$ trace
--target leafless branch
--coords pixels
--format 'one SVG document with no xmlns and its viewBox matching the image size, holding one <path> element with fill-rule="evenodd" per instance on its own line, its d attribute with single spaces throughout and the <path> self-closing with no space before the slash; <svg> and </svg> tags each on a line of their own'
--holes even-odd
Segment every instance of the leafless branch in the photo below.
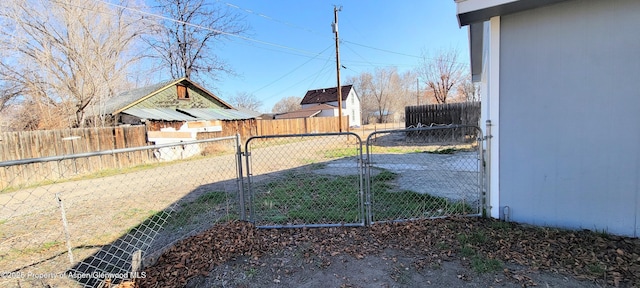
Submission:
<svg viewBox="0 0 640 288">
<path fill-rule="evenodd" d="M 293 111 L 301 109 L 301 104 L 302 98 L 294 96 L 289 96 L 291 97 L 285 97 L 281 99 L 281 100 L 274 104 L 272 111 L 274 113 L 284 113 Z"/>
<path fill-rule="evenodd" d="M 160 14 L 174 21 L 164 21 L 162 30 L 152 38 L 147 39 L 148 43 L 152 44 L 161 61 L 168 69 L 173 78 L 187 77 L 188 78 L 205 76 L 216 79 L 219 73 L 233 74 L 232 69 L 222 59 L 218 58 L 215 52 L 215 46 L 230 35 L 240 35 L 249 29 L 242 15 L 233 12 L 227 8 L 200 0 L 156 0 Z"/>
<path fill-rule="evenodd" d="M 238 92 L 235 96 L 230 98 L 230 104 L 234 106 L 234 107 L 247 109 L 249 110 L 256 111 L 262 106 L 262 102 L 258 99 L 254 95 L 247 92 Z"/>
<path fill-rule="evenodd" d="M 442 50 L 432 57 L 423 52 L 422 63 L 418 70 L 420 76 L 426 85 L 431 91 L 437 103 L 447 103 L 450 92 L 462 80 L 463 76 L 464 65 L 458 62 L 458 51 L 454 49 L 447 50 Z"/>
<path fill-rule="evenodd" d="M 8 0 L 0 4 L 0 17 L 5 23 L 0 29 L 0 49 L 12 57 L 10 61 L 4 61 L 0 67 L 0 80 L 20 91 L 23 105 L 32 109 L 44 109 L 31 111 L 42 116 L 51 113 L 51 107 L 57 107 L 55 113 L 62 113 L 58 118 L 36 117 L 39 123 L 26 125 L 28 129 L 55 128 L 84 125 L 89 107 L 99 107 L 109 98 L 115 95 L 120 87 L 125 86 L 129 69 L 143 57 L 134 51 L 140 38 L 145 32 L 141 17 L 125 12 L 123 8 L 114 7 L 102 2 L 89 0 L 55 0 L 39 2 L 19 0 Z M 47 123 L 43 121 L 59 121 L 56 123 Z"/>
</svg>

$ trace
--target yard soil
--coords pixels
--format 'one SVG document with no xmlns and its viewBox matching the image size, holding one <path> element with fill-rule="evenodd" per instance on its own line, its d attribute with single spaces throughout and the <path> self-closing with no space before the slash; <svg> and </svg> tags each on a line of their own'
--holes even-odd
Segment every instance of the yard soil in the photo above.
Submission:
<svg viewBox="0 0 640 288">
<path fill-rule="evenodd" d="M 370 227 L 349 228 L 345 227 L 297 229 L 257 229 L 249 223 L 237 222 L 216 225 L 212 229 L 179 242 L 161 256 L 156 264 L 145 269 L 146 277 L 137 281 L 138 287 L 525 287 L 530 286 L 553 287 L 601 287 L 605 286 L 636 287 L 640 284 L 640 240 L 583 231 L 570 231 L 532 227 L 480 218 L 450 218 L 390 224 L 377 224 Z"/>
</svg>

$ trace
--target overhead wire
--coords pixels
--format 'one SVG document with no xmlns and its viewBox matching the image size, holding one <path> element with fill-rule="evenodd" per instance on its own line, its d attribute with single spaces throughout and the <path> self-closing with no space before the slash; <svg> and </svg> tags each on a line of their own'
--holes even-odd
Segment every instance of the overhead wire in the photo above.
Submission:
<svg viewBox="0 0 640 288">
<path fill-rule="evenodd" d="M 335 39 L 331 37 L 325 37 L 324 34 L 318 32 L 298 25 L 292 24 L 288 22 L 279 20 L 273 17 L 271 17 L 262 13 L 256 12 L 252 10 L 243 8 L 233 4 L 220 0 L 216 0 L 216 2 L 222 3 L 230 7 L 235 8 L 244 12 L 258 16 L 287 26 L 306 31 L 310 33 L 323 36 L 324 38 L 331 39 Z M 341 42 L 348 43 L 359 46 L 388 53 L 414 58 L 422 59 L 422 57 L 405 53 L 393 51 L 385 49 L 378 48 L 363 44 L 358 43 L 351 41 L 341 39 Z M 361 34 L 358 29 L 354 27 Z"/>
<path fill-rule="evenodd" d="M 133 11 L 137 13 L 154 17 L 164 20 L 181 24 L 217 33 L 228 36 L 233 37 L 247 41 L 275 47 L 307 54 L 311 55 L 315 54 L 314 52 L 296 48 L 261 40 L 255 39 L 248 37 L 220 30 L 179 20 L 153 13 L 134 8 L 129 7 L 109 2 L 105 0 L 97 0 L 97 1 L 116 7 L 127 10 Z"/>
<path fill-rule="evenodd" d="M 297 25 L 271 17 L 262 13 L 258 12 L 248 9 L 240 7 L 240 6 L 223 1 L 219 0 L 216 0 L 216 2 L 221 3 L 227 6 L 237 9 L 246 13 L 252 14 L 265 19 L 278 23 L 294 28 L 298 29 L 314 34 L 325 37 L 325 35 L 316 31 L 312 30 L 308 28 Z M 325 38 L 329 38 L 331 37 L 327 37 Z"/>
<path fill-rule="evenodd" d="M 317 57 L 312 57 L 314 58 L 309 59 L 300 65 L 296 67 L 292 70 L 286 73 L 280 77 L 273 81 L 252 92 L 252 94 L 254 94 L 259 91 L 263 89 L 272 85 L 278 81 L 291 74 L 305 65 L 316 58 Z M 317 56 L 321 55 L 323 53 L 327 50 L 333 46 L 331 45 L 329 46 L 317 54 L 315 55 Z"/>
<path fill-rule="evenodd" d="M 291 54 L 304 57 L 316 58 L 315 52 L 287 46 L 267 41 L 256 39 L 220 30 L 175 19 L 154 13 L 145 11 L 139 9 L 117 4 L 104 0 L 97 0 L 97 1 L 116 7 L 164 20 L 187 25 L 201 29 L 210 31 L 231 37 L 234 37 L 246 41 L 300 53 L 298 54 Z M 257 15 L 263 18 L 288 26 L 303 30 L 316 35 L 322 35 L 322 34 L 307 28 L 303 27 L 284 21 L 279 20 L 273 17 L 247 9 L 238 6 L 224 1 L 216 0 L 219 2 L 236 9 L 252 14 Z M 383 52 L 409 57 L 421 59 L 422 57 L 375 47 L 342 39 L 341 42 L 363 47 Z M 264 47 L 254 46 L 254 47 L 273 51 L 273 49 L 269 49 Z M 370 64 L 374 64 L 373 63 L 366 61 Z M 83 7 L 86 9 L 91 9 L 89 8 Z M 328 39 L 331 37 L 325 37 Z"/>
<path fill-rule="evenodd" d="M 319 56 L 332 46 L 330 46 L 319 53 L 261 40 L 256 39 L 212 28 L 194 24 L 138 9 L 109 2 L 105 0 L 96 0 L 111 6 L 168 21 L 191 26 L 201 29 L 210 31 L 245 41 L 249 43 L 235 42 L 240 44 L 244 44 L 258 48 L 268 50 L 304 57 L 309 57 L 310 59 L 295 68 L 289 72 L 253 92 L 255 93 L 274 84 L 302 67 L 314 59 L 322 59 L 326 61 L 323 67 L 320 71 L 324 71 L 328 61 L 332 60 L 330 57 L 326 58 L 319 58 Z M 306 31 L 306 32 L 318 35 L 324 35 L 313 30 L 271 17 L 262 13 L 256 12 L 224 1 L 216 0 L 216 1 L 224 4 L 231 8 L 238 9 L 246 13 L 248 13 L 294 28 Z M 427 59 L 422 57 L 405 53 L 375 47 L 347 40 L 342 39 L 341 42 L 387 53 L 413 58 L 422 59 Z M 391 66 L 398 66 L 397 64 L 373 63 L 362 56 L 348 45 L 343 45 L 359 57 L 364 60 L 364 62 L 352 60 L 342 60 L 352 66 L 369 66 L 376 67 L 380 65 Z M 316 82 L 322 73 L 309 76 L 311 77 L 316 76 L 311 85 Z M 262 47 L 250 44 L 253 43 L 260 44 L 268 47 Z M 284 50 L 284 51 L 268 48 L 273 47 Z"/>
<path fill-rule="evenodd" d="M 312 73 L 312 74 L 291 85 L 288 86 L 277 93 L 274 94 L 268 97 L 264 98 L 266 100 L 272 99 L 277 96 L 280 95 L 287 90 L 291 89 L 310 79 L 311 77 L 316 76 L 316 78 L 320 75 L 330 75 L 330 73 L 325 73 L 325 69 L 326 70 L 330 69 L 330 67 L 324 66 L 320 71 Z M 309 90 L 310 88 L 306 89 Z"/>
<path fill-rule="evenodd" d="M 330 61 L 334 59 L 327 58 L 327 62 L 326 60 L 323 66 L 320 70 L 321 71 L 314 76 L 316 76 L 312 82 L 311 81 L 309 89 L 316 82 L 318 78 L 321 74 L 320 72 L 324 71 L 324 70 L 327 66 Z"/>
<path fill-rule="evenodd" d="M 175 19 L 161 15 L 122 5 L 109 2 L 105 0 L 96 0 L 99 2 L 112 6 L 161 19 L 210 31 L 247 41 L 283 49 L 285 50 L 297 52 L 302 54 L 289 54 L 305 57 L 315 58 L 315 53 L 311 51 L 301 49 L 257 39 L 252 38 L 212 28 L 194 24 L 188 22 Z M 303 30 L 316 35 L 322 35 L 322 34 L 307 28 L 276 19 L 267 15 L 243 8 L 233 4 L 224 1 L 216 0 L 219 2 L 231 7 L 278 23 L 295 28 Z M 370 49 L 412 58 L 423 59 L 423 57 L 376 47 L 342 39 L 341 42 L 350 44 Z M 96 10 L 91 8 L 68 3 L 65 3 L 53 0 L 48 0 L 55 3 L 67 5 L 79 8 L 96 11 Z M 253 47 L 267 50 L 278 51 L 264 47 L 254 46 Z M 365 61 L 373 67 L 378 66 L 365 59 Z M 101 13 L 108 13 L 104 11 L 97 11 Z M 377 63 L 384 65 L 389 65 L 391 64 Z M 456 62 L 462 64 L 467 64 L 462 62 Z"/>
<path fill-rule="evenodd" d="M 354 45 L 363 47 L 367 48 L 384 52 L 398 55 L 415 58 L 421 59 L 422 57 L 394 51 L 378 48 L 350 41 L 346 40 L 342 40 L 346 43 L 349 43 Z"/>
<path fill-rule="evenodd" d="M 376 66 L 374 65 L 358 53 L 354 50 L 348 45 L 343 45 L 343 47 L 345 47 L 351 51 L 362 59 L 366 62 L 370 64 L 372 65 L 370 66 Z"/>
</svg>

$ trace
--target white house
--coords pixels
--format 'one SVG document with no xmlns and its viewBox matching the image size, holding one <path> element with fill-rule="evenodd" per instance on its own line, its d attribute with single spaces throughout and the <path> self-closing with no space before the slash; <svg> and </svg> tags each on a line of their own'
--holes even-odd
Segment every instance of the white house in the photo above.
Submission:
<svg viewBox="0 0 640 288">
<path fill-rule="evenodd" d="M 481 82 L 482 120 L 491 122 L 491 131 L 484 130 L 491 137 L 487 148 L 488 200 L 490 216 L 531 224 L 578 229 L 588 229 L 636 237 L 640 236 L 640 92 L 637 84 L 640 80 L 640 36 L 636 26 L 640 17 L 640 0 L 456 0 L 459 24 L 469 28 L 473 80 Z"/>
<path fill-rule="evenodd" d="M 337 87 L 330 87 L 332 88 L 327 88 L 308 90 L 301 102 L 302 110 L 308 110 L 323 104 L 335 107 L 335 110 L 325 106 L 317 116 L 318 117 L 338 117 L 338 98 Z M 360 99 L 352 85 L 341 86 L 342 100 L 342 116 L 349 116 L 349 126 L 357 126 L 361 125 L 361 114 Z"/>
</svg>

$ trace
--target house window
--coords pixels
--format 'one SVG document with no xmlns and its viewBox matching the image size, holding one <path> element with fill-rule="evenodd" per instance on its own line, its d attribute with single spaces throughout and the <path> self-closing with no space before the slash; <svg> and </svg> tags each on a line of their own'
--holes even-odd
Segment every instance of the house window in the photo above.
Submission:
<svg viewBox="0 0 640 288">
<path fill-rule="evenodd" d="M 188 100 L 189 98 L 188 90 L 186 86 L 179 84 L 177 86 L 176 84 L 177 90 L 177 95 L 178 99 L 184 100 Z"/>
</svg>

